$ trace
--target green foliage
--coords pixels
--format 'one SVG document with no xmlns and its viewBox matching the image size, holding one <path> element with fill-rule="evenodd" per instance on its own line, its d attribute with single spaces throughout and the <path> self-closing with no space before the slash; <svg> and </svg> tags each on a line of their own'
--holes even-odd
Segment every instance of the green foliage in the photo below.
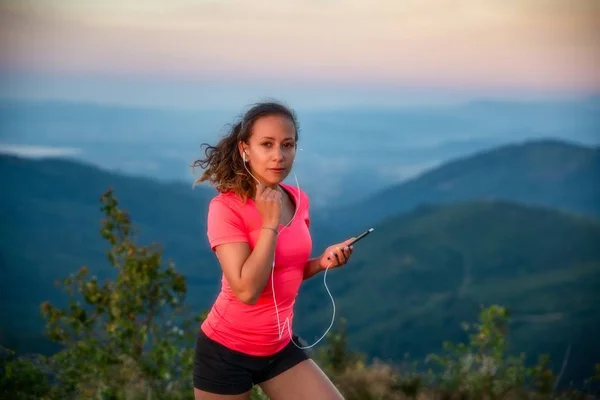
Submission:
<svg viewBox="0 0 600 400">
<path fill-rule="evenodd" d="M 413 369 L 404 370 L 394 377 L 394 379 L 390 387 L 393 392 L 399 392 L 411 399 L 416 399 L 425 386 L 428 381 L 429 376 L 426 374 L 422 374 L 415 370 L 417 362 L 413 364 Z"/>
<path fill-rule="evenodd" d="M 326 345 L 319 349 L 316 353 L 314 357 L 322 368 L 328 373 L 333 374 L 341 373 L 348 368 L 360 363 L 364 363 L 364 356 L 358 352 L 351 350 L 348 345 L 347 322 L 346 318 L 340 318 L 339 325 L 337 328 L 329 331 L 325 338 Z"/>
<path fill-rule="evenodd" d="M 0 398 L 16 400 L 45 399 L 51 391 L 51 386 L 47 375 L 43 372 L 48 362 L 45 357 L 35 357 L 31 359 L 18 357 L 14 351 L 2 348 L 2 354 L 0 354 Z"/>
<path fill-rule="evenodd" d="M 47 319 L 47 335 L 64 347 L 53 358 L 56 381 L 62 391 L 78 398 L 100 398 L 125 399 L 141 397 L 146 398 L 176 399 L 188 397 L 191 385 L 195 331 L 202 317 L 188 318 L 183 306 L 187 289 L 184 276 L 178 273 L 171 261 L 164 266 L 159 246 L 143 246 L 136 243 L 135 232 L 128 214 L 120 209 L 113 193 L 110 189 L 101 198 L 104 217 L 100 233 L 110 246 L 107 255 L 110 265 L 117 270 L 116 280 L 99 283 L 96 277 L 88 277 L 88 270 L 85 266 L 62 281 L 70 297 L 68 306 L 62 309 L 45 302 L 41 308 L 43 317 Z"/>
<path fill-rule="evenodd" d="M 528 369 L 528 374 L 531 378 L 534 391 L 542 395 L 550 395 L 553 391 L 556 378 L 550 366 L 550 357 L 547 355 L 541 355 L 538 360 L 538 364 Z"/>
<path fill-rule="evenodd" d="M 504 307 L 494 305 L 481 311 L 478 323 L 470 324 L 464 324 L 463 328 L 470 333 L 469 344 L 444 342 L 445 353 L 441 355 L 432 354 L 427 359 L 441 368 L 440 383 L 442 387 L 453 392 L 466 393 L 477 397 L 494 399 L 501 398 L 512 391 L 519 390 L 524 385 L 526 376 L 525 355 L 511 356 L 507 354 L 508 312 Z"/>
<path fill-rule="evenodd" d="M 596 381 L 600 382 L 600 363 L 599 363 L 595 365 L 595 373 L 591 379 L 594 381 Z"/>
<path fill-rule="evenodd" d="M 343 357 L 347 361 L 338 363 L 336 369 L 327 369 L 328 374 L 340 389 L 346 400 L 376 400 L 425 399 L 521 399 L 525 400 L 560 399 L 587 399 L 584 390 L 555 391 L 554 385 L 557 379 L 550 368 L 550 358 L 546 355 L 540 356 L 537 364 L 527 368 L 524 354 L 514 356 L 509 353 L 509 311 L 500 305 L 491 305 L 480 310 L 478 321 L 472 324 L 464 323 L 463 328 L 469 339 L 467 343 L 454 343 L 447 340 L 444 344 L 444 351 L 440 354 L 431 354 L 425 359 L 425 363 L 434 365 L 427 370 L 419 369 L 418 363 L 413 362 L 406 366 L 394 366 L 376 360 L 370 364 L 351 361 L 352 357 Z M 341 329 L 329 335 L 336 339 L 328 341 L 327 348 L 321 350 L 321 354 L 330 354 L 343 353 L 341 348 L 335 351 L 331 348 L 347 341 L 345 330 Z M 596 379 L 600 370 L 599 363 L 596 368 Z M 325 357 L 325 365 L 332 365 Z"/>
</svg>

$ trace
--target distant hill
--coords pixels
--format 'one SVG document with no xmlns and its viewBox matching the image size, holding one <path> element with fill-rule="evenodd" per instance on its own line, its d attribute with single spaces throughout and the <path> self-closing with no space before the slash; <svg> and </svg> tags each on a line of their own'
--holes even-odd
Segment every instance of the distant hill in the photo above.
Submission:
<svg viewBox="0 0 600 400">
<path fill-rule="evenodd" d="M 600 308 L 600 222 L 586 218 L 535 207 L 496 201 L 474 201 L 447 205 L 419 207 L 409 214 L 391 219 L 377 226 L 374 232 L 356 247 L 352 262 L 342 269 L 330 271 L 327 278 L 328 285 L 335 299 L 338 314 L 347 318 L 351 346 L 383 359 L 401 360 L 406 353 L 419 358 L 440 348 L 442 341 L 448 339 L 461 340 L 460 322 L 473 320 L 480 306 L 495 303 L 506 305 L 512 311 L 514 320 L 511 333 L 513 349 L 534 355 L 539 352 L 550 352 L 554 358 L 554 367 L 558 368 L 568 345 L 573 345 L 567 374 L 571 377 L 589 376 L 595 362 L 600 362 Z M 299 316 L 296 322 L 298 332 L 315 341 L 329 324 L 331 316 L 330 300 L 321 277 L 304 287 L 298 303 Z"/>
<path fill-rule="evenodd" d="M 111 273 L 104 253 L 107 248 L 99 233 L 101 214 L 100 195 L 110 187 L 114 188 L 121 207 L 129 211 L 135 225 L 141 230 L 140 243 L 159 242 L 165 250 L 165 258 L 173 258 L 179 270 L 184 271 L 193 289 L 192 295 L 204 300 L 203 305 L 208 304 L 210 296 L 216 293 L 219 270 L 210 251 L 204 244 L 206 240 L 206 213 L 208 201 L 214 193 L 202 187 L 194 188 L 181 184 L 160 184 L 149 179 L 125 176 L 107 172 L 91 166 L 57 159 L 36 161 L 1 155 L 0 164 L 4 192 L 0 199 L 1 232 L 0 239 L 0 300 L 3 304 L 3 311 L 0 315 L 0 341 L 12 345 L 20 343 L 26 348 L 38 350 L 39 338 L 38 331 L 40 327 L 39 304 L 45 300 L 57 301 L 59 292 L 54 288 L 54 281 L 65 277 L 85 264 L 101 279 Z"/>
<path fill-rule="evenodd" d="M 598 334 L 599 315 L 590 305 L 599 303 L 599 222 L 553 210 L 498 201 L 473 201 L 446 205 L 413 207 L 412 212 L 376 225 L 376 231 L 358 246 L 353 260 L 346 268 L 329 272 L 328 283 L 336 299 L 339 314 L 348 318 L 352 345 L 373 355 L 399 361 L 406 352 L 416 356 L 435 349 L 443 340 L 459 337 L 458 322 L 475 318 L 480 303 L 499 302 L 512 308 L 517 318 L 514 324 L 517 348 L 534 351 L 547 349 L 560 358 L 569 342 L 574 346 L 568 373 L 576 377 L 586 376 L 591 359 L 600 360 L 597 345 L 590 338 Z M 99 198 L 107 188 L 113 187 L 122 207 L 130 212 L 134 222 L 142 231 L 141 242 L 158 241 L 165 247 L 165 253 L 187 277 L 189 286 L 188 301 L 193 310 L 201 311 L 210 305 L 219 288 L 220 269 L 206 242 L 206 209 L 213 191 L 198 186 L 193 192 L 189 185 L 160 183 L 151 180 L 109 173 L 87 165 L 61 160 L 32 161 L 2 155 L 0 165 L 5 194 L 0 197 L 1 234 L 0 239 L 0 300 L 4 306 L 0 318 L 0 343 L 26 351 L 46 351 L 50 349 L 42 339 L 38 305 L 45 300 L 59 301 L 53 282 L 86 265 L 99 277 L 110 275 L 98 230 L 101 216 Z M 296 330 L 309 341 L 319 336 L 329 324 L 331 307 L 321 276 L 306 283 L 298 302 Z M 315 213 L 312 228 L 315 235 L 315 254 L 332 241 L 331 226 Z"/>
<path fill-rule="evenodd" d="M 542 140 L 502 146 L 457 159 L 430 170 L 415 178 L 377 193 L 361 201 L 335 209 L 327 216 L 332 226 L 340 226 L 353 232 L 369 227 L 381 220 L 411 210 L 420 205 L 428 203 L 435 204 L 476 199 L 497 199 L 542 206 L 600 216 L 600 149 L 552 140 Z"/>
</svg>

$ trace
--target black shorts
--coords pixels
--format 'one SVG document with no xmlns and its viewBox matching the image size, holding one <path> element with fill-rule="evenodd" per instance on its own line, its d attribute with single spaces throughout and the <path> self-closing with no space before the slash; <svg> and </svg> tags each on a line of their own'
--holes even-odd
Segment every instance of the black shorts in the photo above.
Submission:
<svg viewBox="0 0 600 400">
<path fill-rule="evenodd" d="M 199 329 L 196 342 L 193 375 L 194 387 L 204 391 L 221 394 L 240 394 L 251 390 L 253 386 L 272 378 L 310 357 L 307 352 L 297 347 L 292 341 L 284 348 L 276 354 L 269 356 L 257 356 L 249 355 L 230 349 L 206 336 L 202 329 Z M 293 341 L 303 347 L 303 345 L 294 334 Z"/>
</svg>

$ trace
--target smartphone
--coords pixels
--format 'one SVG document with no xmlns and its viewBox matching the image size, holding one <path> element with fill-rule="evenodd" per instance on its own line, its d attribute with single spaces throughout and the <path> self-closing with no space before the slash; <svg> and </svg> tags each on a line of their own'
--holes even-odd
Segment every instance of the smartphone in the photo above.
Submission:
<svg viewBox="0 0 600 400">
<path fill-rule="evenodd" d="M 354 239 L 354 240 L 347 244 L 348 247 L 353 245 L 366 236 L 374 230 L 374 228 L 369 228 L 368 230 L 362 233 Z M 328 260 L 332 259 L 330 258 L 332 257 L 327 257 Z"/>
<path fill-rule="evenodd" d="M 351 242 L 346 246 L 349 246 L 353 245 L 356 243 L 360 240 L 362 239 L 374 230 L 374 228 L 369 228 L 368 230 L 362 233 L 358 236 Z"/>
</svg>

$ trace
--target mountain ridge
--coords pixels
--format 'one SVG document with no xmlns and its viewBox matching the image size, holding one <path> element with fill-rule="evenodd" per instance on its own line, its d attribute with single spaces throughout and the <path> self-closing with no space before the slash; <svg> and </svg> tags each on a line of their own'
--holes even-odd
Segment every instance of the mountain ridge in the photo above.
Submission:
<svg viewBox="0 0 600 400">
<path fill-rule="evenodd" d="M 503 145 L 455 158 L 403 182 L 380 191 L 328 214 L 328 221 L 334 225 L 343 223 L 354 230 L 363 229 L 386 218 L 409 210 L 421 204 L 463 200 L 477 198 L 491 198 L 504 199 L 593 215 L 600 216 L 600 188 L 597 184 L 600 180 L 600 147 L 553 139 L 530 140 Z"/>
</svg>

